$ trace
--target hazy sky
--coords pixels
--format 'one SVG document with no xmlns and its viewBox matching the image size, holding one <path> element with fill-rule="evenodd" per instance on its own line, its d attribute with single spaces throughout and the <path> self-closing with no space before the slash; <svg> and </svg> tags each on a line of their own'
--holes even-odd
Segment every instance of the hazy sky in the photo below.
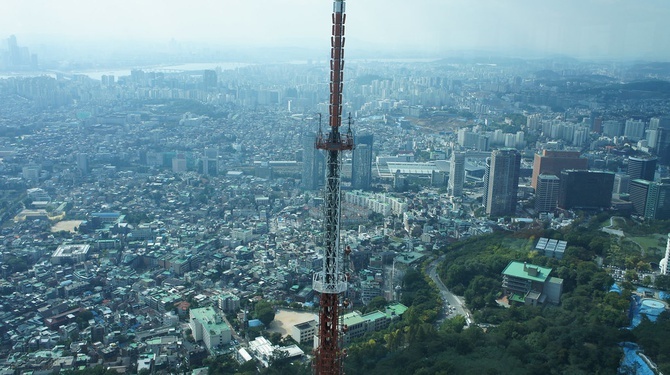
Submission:
<svg viewBox="0 0 670 375">
<path fill-rule="evenodd" d="M 670 59 L 670 0 L 348 0 L 347 5 L 347 47 L 353 50 L 374 49 L 396 52 L 408 50 L 437 54 L 457 50 L 485 50 L 525 56 L 537 53 L 560 53 L 582 58 Z M 322 47 L 328 44 L 332 0 L 0 0 L 0 39 L 14 33 L 24 44 L 46 36 L 63 40 L 100 41 L 112 39 L 118 41 L 149 41 L 166 44 L 172 38 L 180 42 L 198 41 L 226 46 L 233 45 Z"/>
</svg>

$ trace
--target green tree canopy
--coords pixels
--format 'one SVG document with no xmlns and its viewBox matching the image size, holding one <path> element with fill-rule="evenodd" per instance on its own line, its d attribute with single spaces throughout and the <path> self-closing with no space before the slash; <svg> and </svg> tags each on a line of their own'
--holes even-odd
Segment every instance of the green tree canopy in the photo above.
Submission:
<svg viewBox="0 0 670 375">
<path fill-rule="evenodd" d="M 256 303 L 254 310 L 254 316 L 262 322 L 266 327 L 274 320 L 275 316 L 275 311 L 273 306 L 268 302 L 263 300 Z"/>
</svg>

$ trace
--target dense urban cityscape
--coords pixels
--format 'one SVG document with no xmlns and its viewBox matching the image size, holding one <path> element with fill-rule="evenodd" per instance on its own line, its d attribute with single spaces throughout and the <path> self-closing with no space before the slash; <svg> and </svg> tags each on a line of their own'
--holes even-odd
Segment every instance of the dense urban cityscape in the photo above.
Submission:
<svg viewBox="0 0 670 375">
<path fill-rule="evenodd" d="M 313 289 L 313 275 L 321 270 L 324 253 L 324 152 L 314 147 L 318 135 L 328 127 L 330 68 L 327 61 L 260 62 L 233 60 L 207 62 L 187 55 L 171 64 L 101 67 L 49 65 L 12 34 L 0 50 L 0 374 L 109 373 L 151 374 L 308 373 L 317 339 L 319 293 Z M 531 59 L 465 54 L 454 58 L 348 59 L 343 84 L 343 128 L 353 132 L 355 148 L 342 156 L 341 229 L 339 241 L 347 250 L 347 293 L 342 308 L 342 344 L 354 364 L 383 342 L 388 352 L 402 351 L 440 330 L 463 335 L 492 335 L 506 325 L 489 310 L 521 311 L 525 307 L 553 311 L 574 306 L 575 289 L 596 281 L 580 272 L 602 272 L 602 284 L 618 298 L 610 320 L 620 328 L 667 319 L 670 245 L 666 220 L 670 220 L 670 63 L 585 61 L 563 57 Z M 602 368 L 644 374 L 668 370 L 668 355 L 648 356 L 628 338 L 607 342 L 617 348 Z M 498 246 L 516 249 L 490 264 L 459 264 L 454 254 L 482 238 L 502 239 Z M 652 246 L 636 241 L 638 255 L 618 255 L 636 226 L 657 228 Z M 557 373 L 597 373 L 566 358 Z M 425 373 L 485 373 L 439 363 Z M 422 311 L 417 285 L 421 283 L 438 305 Z M 486 373 L 550 373 L 530 366 L 517 370 Z M 598 233 L 583 244 L 576 234 L 588 229 Z M 453 345 L 461 356 L 474 349 L 460 341 Z M 509 336 L 531 335 L 510 329 Z"/>
</svg>

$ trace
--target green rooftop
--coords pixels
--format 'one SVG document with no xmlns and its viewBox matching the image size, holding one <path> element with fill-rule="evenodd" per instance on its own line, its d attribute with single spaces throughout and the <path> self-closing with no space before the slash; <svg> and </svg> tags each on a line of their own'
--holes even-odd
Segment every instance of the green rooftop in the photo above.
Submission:
<svg viewBox="0 0 670 375">
<path fill-rule="evenodd" d="M 508 266 L 503 270 L 502 274 L 506 276 L 510 276 L 533 281 L 541 282 L 545 282 L 549 275 L 552 270 L 553 269 L 520 262 L 513 261 L 508 264 Z"/>
<path fill-rule="evenodd" d="M 408 308 L 408 307 L 398 302 L 393 302 L 387 306 L 387 314 L 391 316 L 395 315 L 399 316 L 403 315 Z"/>
<path fill-rule="evenodd" d="M 365 321 L 365 320 L 358 312 L 354 311 L 343 316 L 343 323 L 348 326 L 351 327 L 357 324 L 359 324 Z"/>
<path fill-rule="evenodd" d="M 378 311 L 371 312 L 367 314 L 365 314 L 362 318 L 369 321 L 374 321 L 380 319 L 387 318 L 386 314 L 381 312 L 377 310 Z"/>
<path fill-rule="evenodd" d="M 190 311 L 192 318 L 197 319 L 203 327 L 203 330 L 207 330 L 214 334 L 220 334 L 226 331 L 230 331 L 231 329 L 220 316 L 216 313 L 212 307 L 206 307 L 202 308 L 192 309 Z"/>
</svg>

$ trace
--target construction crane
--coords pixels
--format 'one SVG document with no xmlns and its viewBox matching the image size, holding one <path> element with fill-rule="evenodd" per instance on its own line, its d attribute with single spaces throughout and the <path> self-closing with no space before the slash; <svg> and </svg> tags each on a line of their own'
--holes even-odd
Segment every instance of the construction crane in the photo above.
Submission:
<svg viewBox="0 0 670 375">
<path fill-rule="evenodd" d="M 344 0 L 335 0 L 333 4 L 330 71 L 329 130 L 325 135 L 319 130 L 314 147 L 326 151 L 326 169 L 324 217 L 324 240 L 325 250 L 322 269 L 313 275 L 313 289 L 320 293 L 319 321 L 318 326 L 318 346 L 315 350 L 314 373 L 320 375 L 342 375 L 342 360 L 345 354 L 341 346 L 341 336 L 346 329 L 340 321 L 340 306 L 347 306 L 349 302 L 343 298 L 347 287 L 347 276 L 344 269 L 344 256 L 351 251 L 348 246 L 344 251 L 340 247 L 340 186 L 341 152 L 354 149 L 350 117 L 347 132 L 340 133 L 342 118 L 342 93 L 343 81 L 345 4 Z"/>
</svg>

